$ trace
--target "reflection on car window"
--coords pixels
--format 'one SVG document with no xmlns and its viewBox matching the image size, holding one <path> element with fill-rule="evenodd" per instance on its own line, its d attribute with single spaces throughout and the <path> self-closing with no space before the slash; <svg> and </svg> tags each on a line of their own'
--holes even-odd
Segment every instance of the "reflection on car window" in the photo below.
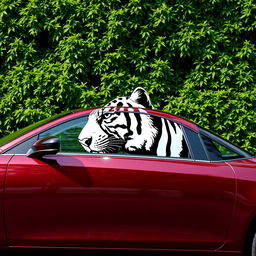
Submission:
<svg viewBox="0 0 256 256">
<path fill-rule="evenodd" d="M 206 136 L 202 135 L 202 138 L 203 140 L 209 156 L 211 161 L 212 160 L 215 161 L 220 160 L 235 159 L 241 157 L 237 153 L 219 143 L 211 139 Z"/>
<path fill-rule="evenodd" d="M 60 152 L 79 152 L 77 153 L 84 152 L 84 151 L 83 147 L 81 145 L 78 140 L 78 136 L 88 119 L 88 118 L 89 117 L 85 116 L 84 117 L 75 119 L 64 123 L 54 127 L 40 134 L 39 137 L 40 138 L 48 136 L 55 136 L 59 138 L 60 140 Z"/>
<path fill-rule="evenodd" d="M 216 147 L 220 153 L 222 158 L 222 159 L 226 159 L 235 158 L 239 156 L 237 153 L 231 150 L 220 144 L 215 141 L 212 141 L 213 143 Z"/>
<path fill-rule="evenodd" d="M 6 136 L 0 139 L 0 146 L 1 146 L 8 143 L 9 142 L 27 133 L 41 126 L 59 118 L 69 114 L 73 112 L 74 111 L 66 111 L 61 113 L 50 117 L 42 120 L 36 123 L 30 125 L 13 133 Z"/>
</svg>

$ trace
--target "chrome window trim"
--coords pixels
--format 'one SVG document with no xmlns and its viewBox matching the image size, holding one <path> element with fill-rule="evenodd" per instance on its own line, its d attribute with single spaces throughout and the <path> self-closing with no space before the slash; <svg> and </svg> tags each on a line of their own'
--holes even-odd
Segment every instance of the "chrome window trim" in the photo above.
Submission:
<svg viewBox="0 0 256 256">
<path fill-rule="evenodd" d="M 118 157 L 133 158 L 137 158 L 141 159 L 142 158 L 149 159 L 153 159 L 170 160 L 182 160 L 194 162 L 196 161 L 192 158 L 171 157 L 157 156 L 144 155 L 128 154 L 122 154 L 104 153 L 73 153 L 61 152 L 56 154 L 58 156 L 67 156 L 65 155 L 74 156 L 88 156 L 103 157 Z"/>
<path fill-rule="evenodd" d="M 253 156 L 249 157 L 237 158 L 238 159 L 220 160 L 213 161 L 205 160 L 200 160 L 189 158 L 183 158 L 177 157 L 179 158 L 171 157 L 163 157 L 143 155 L 135 155 L 129 154 L 131 155 L 126 154 L 122 155 L 123 154 L 113 154 L 93 153 L 75 153 L 69 152 L 71 153 L 64 152 L 66 153 L 58 153 L 55 155 L 44 155 L 47 156 L 91 156 L 100 157 L 98 156 L 107 157 L 118 157 L 137 158 L 155 159 L 168 160 L 177 160 L 195 162 L 215 163 L 223 162 L 223 163 L 227 162 L 238 161 L 242 160 L 255 159 L 255 157 Z M 26 156 L 26 154 L 4 154 L 7 156 Z M 37 159 L 41 159 L 39 158 L 34 158 Z"/>
</svg>

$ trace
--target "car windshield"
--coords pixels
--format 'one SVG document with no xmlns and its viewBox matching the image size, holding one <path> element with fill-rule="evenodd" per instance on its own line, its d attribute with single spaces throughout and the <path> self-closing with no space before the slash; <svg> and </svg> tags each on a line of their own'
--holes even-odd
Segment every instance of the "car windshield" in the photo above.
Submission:
<svg viewBox="0 0 256 256">
<path fill-rule="evenodd" d="M 64 116 L 75 112 L 76 111 L 69 110 L 53 116 L 49 117 L 38 122 L 30 125 L 26 127 L 8 135 L 0 139 L 0 147 L 17 138 L 39 127 L 47 123 L 57 119 Z"/>
</svg>

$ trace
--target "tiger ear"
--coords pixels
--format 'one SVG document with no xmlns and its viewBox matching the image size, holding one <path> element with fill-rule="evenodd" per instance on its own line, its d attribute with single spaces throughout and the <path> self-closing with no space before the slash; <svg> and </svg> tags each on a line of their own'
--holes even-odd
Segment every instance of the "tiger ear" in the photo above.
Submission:
<svg viewBox="0 0 256 256">
<path fill-rule="evenodd" d="M 153 109 L 153 107 L 151 103 L 150 98 L 146 90 L 140 87 L 137 87 L 132 93 L 130 97 L 130 101 L 131 100 L 139 104 L 144 106 L 144 107 L 149 109 Z"/>
</svg>

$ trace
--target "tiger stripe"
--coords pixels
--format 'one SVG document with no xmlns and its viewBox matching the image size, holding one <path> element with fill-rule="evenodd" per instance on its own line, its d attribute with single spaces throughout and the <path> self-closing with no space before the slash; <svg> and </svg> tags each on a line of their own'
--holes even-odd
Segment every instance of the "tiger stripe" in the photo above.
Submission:
<svg viewBox="0 0 256 256">
<path fill-rule="evenodd" d="M 152 115 L 149 115 L 145 108 L 153 108 L 147 93 L 143 88 L 138 87 L 133 92 L 130 97 L 120 97 L 113 100 L 106 105 L 106 107 L 95 112 L 95 116 L 90 115 L 88 123 L 84 128 L 79 137 L 81 142 L 83 142 L 83 138 L 91 139 L 90 145 L 83 145 L 86 150 L 96 152 L 102 151 L 109 152 L 114 152 L 115 148 L 117 153 L 120 148 L 127 153 L 153 155 L 168 157 L 179 157 L 188 155 L 188 148 L 180 125 L 170 120 Z M 112 148 L 111 149 L 100 147 L 102 143 Z M 110 140 L 106 143 L 106 136 Z"/>
</svg>

